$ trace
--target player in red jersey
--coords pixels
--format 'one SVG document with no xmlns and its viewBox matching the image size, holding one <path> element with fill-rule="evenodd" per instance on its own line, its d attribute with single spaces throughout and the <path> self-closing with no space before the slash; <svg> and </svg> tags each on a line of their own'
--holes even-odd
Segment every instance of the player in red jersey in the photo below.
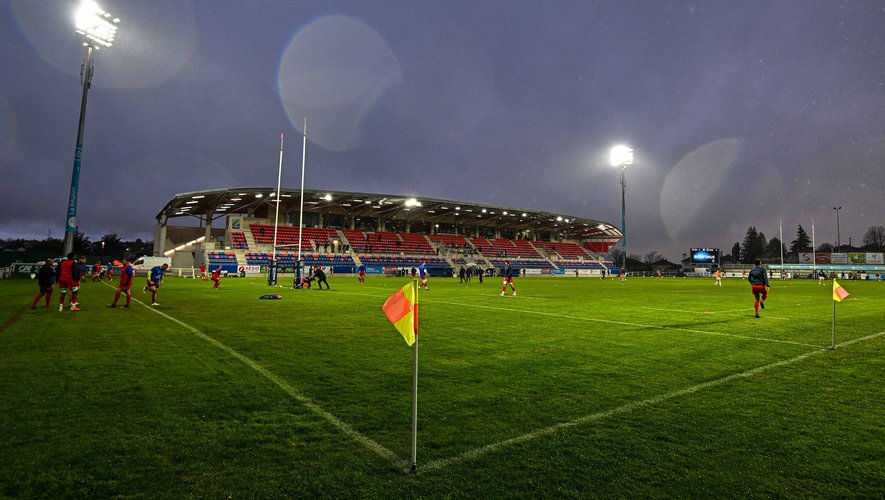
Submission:
<svg viewBox="0 0 885 500">
<path fill-rule="evenodd" d="M 200 278 L 205 281 L 209 279 L 206 272 L 207 268 L 205 263 L 204 263 L 199 266 L 200 271 Z"/>
<path fill-rule="evenodd" d="M 221 267 L 219 266 L 214 270 L 212 274 L 211 279 L 214 283 L 213 289 L 215 289 L 219 288 L 220 284 Z"/>
<path fill-rule="evenodd" d="M 122 308 L 129 308 L 131 301 L 131 289 L 134 279 L 134 270 L 127 259 L 123 258 L 121 264 L 120 281 L 117 287 L 112 304 L 108 304 L 108 307 L 115 308 L 121 294 L 126 294 L 126 303 Z"/>
<path fill-rule="evenodd" d="M 71 291 L 70 306 L 70 311 L 80 311 L 77 302 L 77 296 L 79 288 L 80 270 L 80 263 L 74 258 L 75 254 L 72 252 L 67 255 L 67 259 L 60 262 L 56 270 L 56 278 L 60 288 L 59 312 L 63 312 L 65 297 L 69 289 Z"/>
<path fill-rule="evenodd" d="M 94 282 L 99 282 L 101 279 L 101 274 L 102 270 L 101 261 L 97 261 L 93 266 L 91 272 L 91 280 Z"/>
</svg>

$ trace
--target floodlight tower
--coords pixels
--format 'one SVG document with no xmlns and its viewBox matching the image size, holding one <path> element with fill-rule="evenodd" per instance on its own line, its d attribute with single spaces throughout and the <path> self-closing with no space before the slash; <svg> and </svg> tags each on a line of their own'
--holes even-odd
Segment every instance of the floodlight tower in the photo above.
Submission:
<svg viewBox="0 0 885 500">
<path fill-rule="evenodd" d="M 81 82 L 83 87 L 77 139 L 75 153 L 65 232 L 63 254 L 66 255 L 73 251 L 73 242 L 75 233 L 77 229 L 76 218 L 79 182 L 79 178 L 82 156 L 86 108 L 88 91 L 90 87 L 94 69 L 92 62 L 93 51 L 102 46 L 107 47 L 112 46 L 117 29 L 118 18 L 111 19 L 111 15 L 103 10 L 93 0 L 84 0 L 75 15 L 75 22 L 76 32 L 86 37 L 84 44 L 87 49 L 86 58 L 81 68 Z"/>
<path fill-rule="evenodd" d="M 626 167 L 633 164 L 634 160 L 633 153 L 633 149 L 624 145 L 617 145 L 611 149 L 610 156 L 610 162 L 613 167 L 621 167 L 622 203 L 622 235 L 623 259 L 621 269 L 625 270 L 626 266 L 627 250 L 625 207 L 626 175 Z"/>
<path fill-rule="evenodd" d="M 840 250 L 841 244 L 840 236 L 839 219 L 839 213 L 842 208 L 842 206 L 833 207 L 833 208 L 836 213 L 837 225 L 837 251 Z"/>
</svg>

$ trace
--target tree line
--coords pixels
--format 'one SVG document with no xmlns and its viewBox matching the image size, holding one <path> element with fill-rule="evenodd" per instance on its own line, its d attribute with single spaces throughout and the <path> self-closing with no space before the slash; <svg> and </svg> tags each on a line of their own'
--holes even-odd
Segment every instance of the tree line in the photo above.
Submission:
<svg viewBox="0 0 885 500">
<path fill-rule="evenodd" d="M 95 257 L 122 258 L 120 257 L 132 258 L 140 256 L 153 254 L 153 241 L 144 241 L 140 239 L 130 240 L 123 240 L 115 233 L 106 234 L 94 241 L 89 237 L 78 230 L 74 235 L 73 248 L 75 254 Z M 0 250 L 56 255 L 60 257 L 63 250 L 63 240 L 56 238 L 49 237 L 41 240 L 33 239 L 0 239 Z"/>
<path fill-rule="evenodd" d="M 812 242 L 805 229 L 800 224 L 796 230 L 796 235 L 788 247 L 776 237 L 767 240 L 763 232 L 757 230 L 754 226 L 749 227 L 742 242 L 735 242 L 732 248 L 730 257 L 732 261 L 739 261 L 743 263 L 750 263 L 759 258 L 770 261 L 775 259 L 779 259 L 782 252 L 785 260 L 795 260 L 799 254 L 812 252 Z M 885 226 L 874 226 L 869 227 L 865 233 L 860 247 L 850 247 L 843 245 L 839 249 L 830 243 L 822 243 L 817 246 L 816 251 L 821 252 L 850 251 L 879 252 L 885 252 Z"/>
<path fill-rule="evenodd" d="M 721 262 L 746 263 L 753 263 L 757 258 L 769 261 L 779 260 L 782 250 L 785 261 L 798 262 L 798 254 L 812 252 L 812 245 L 811 238 L 803 227 L 799 225 L 796 230 L 796 235 L 788 247 L 776 237 L 769 239 L 760 231 L 753 226 L 749 227 L 742 242 L 735 242 L 731 249 L 731 253 L 723 255 Z M 868 228 L 862 239 L 862 245 L 858 247 L 850 247 L 842 244 L 841 251 L 885 252 L 885 226 L 875 225 Z M 664 258 L 659 252 L 653 250 L 645 255 L 631 254 L 627 255 L 627 268 L 634 270 L 652 270 L 662 265 Z M 624 254 L 623 249 L 614 246 L 607 254 L 606 259 L 619 264 L 623 262 Z M 817 252 L 829 252 L 840 251 L 833 244 L 824 242 L 816 246 Z"/>
</svg>

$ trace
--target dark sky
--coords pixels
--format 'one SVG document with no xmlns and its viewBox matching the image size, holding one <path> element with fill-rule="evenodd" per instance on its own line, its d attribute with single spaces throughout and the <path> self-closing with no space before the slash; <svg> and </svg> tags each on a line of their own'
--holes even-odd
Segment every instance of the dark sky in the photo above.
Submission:
<svg viewBox="0 0 885 500">
<path fill-rule="evenodd" d="M 817 244 L 836 241 L 835 206 L 840 206 L 841 240 L 858 243 L 869 226 L 885 224 L 885 1 L 726 1 L 348 0 L 344 1 L 106 0 L 99 5 L 122 20 L 115 46 L 95 53 L 95 77 L 89 95 L 78 214 L 79 228 L 95 240 L 112 231 L 123 237 L 152 239 L 156 214 L 175 193 L 231 186 L 276 186 L 280 132 L 286 133 L 283 186 L 300 185 L 302 120 L 309 118 L 306 188 L 428 196 L 558 212 L 620 224 L 619 172 L 608 164 L 608 150 L 620 142 L 635 148 L 635 163 L 627 173 L 627 251 L 641 255 L 654 249 L 673 260 L 692 246 L 716 246 L 728 252 L 752 224 L 771 239 L 783 219 L 785 242 L 793 240 L 799 223 L 809 231 L 814 218 Z M 73 29 L 74 0 L 0 0 L 0 152 L 0 238 L 62 236 L 67 206 L 81 97 L 79 70 L 86 51 Z"/>
</svg>

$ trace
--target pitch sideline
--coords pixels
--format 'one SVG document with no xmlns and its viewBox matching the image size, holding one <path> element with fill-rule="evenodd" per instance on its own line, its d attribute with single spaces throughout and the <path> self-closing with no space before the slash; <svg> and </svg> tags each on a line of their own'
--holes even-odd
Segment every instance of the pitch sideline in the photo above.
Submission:
<svg viewBox="0 0 885 500">
<path fill-rule="evenodd" d="M 770 369 L 789 365 L 803 360 L 815 355 L 829 351 L 830 347 L 824 347 L 792 358 L 761 366 L 717 379 L 642 400 L 631 402 L 615 408 L 557 424 L 512 438 L 467 451 L 450 458 L 432 461 L 420 467 L 420 471 L 435 470 L 468 459 L 477 457 L 504 447 L 525 442 L 554 433 L 560 430 L 607 418 L 613 416 L 654 405 L 661 402 L 739 379 L 745 379 Z M 856 343 L 872 339 L 885 335 L 885 331 L 848 341 L 839 345 L 844 347 Z"/>
<path fill-rule="evenodd" d="M 132 301 L 137 303 L 149 310 L 179 325 L 202 339 L 219 348 L 239 360 L 272 382 L 298 402 L 323 419 L 341 431 L 391 463 L 395 468 L 408 470 L 410 462 L 397 456 L 394 452 L 368 437 L 358 432 L 335 416 L 321 408 L 311 400 L 297 391 L 285 381 L 249 358 L 186 323 L 144 303 L 133 296 Z M 105 285 L 114 288 L 109 283 Z"/>
</svg>

